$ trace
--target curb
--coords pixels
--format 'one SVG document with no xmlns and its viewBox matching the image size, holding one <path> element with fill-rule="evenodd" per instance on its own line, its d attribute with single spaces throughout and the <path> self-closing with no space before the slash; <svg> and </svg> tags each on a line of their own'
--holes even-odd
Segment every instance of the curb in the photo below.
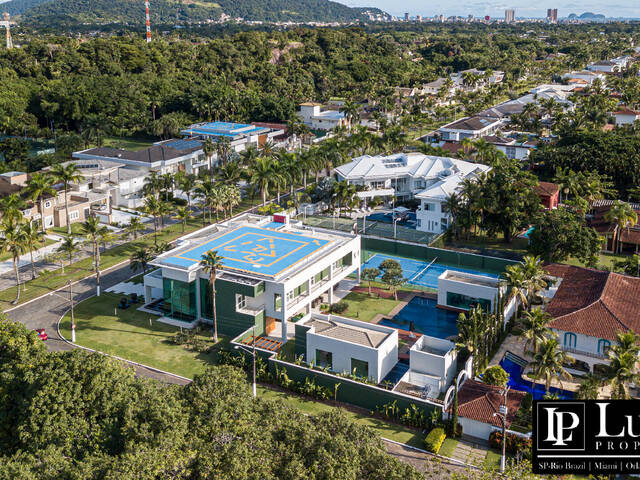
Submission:
<svg viewBox="0 0 640 480">
<path fill-rule="evenodd" d="M 136 362 L 114 355 L 79 345 L 68 340 L 60 333 L 60 324 L 62 320 L 71 309 L 66 309 L 56 324 L 56 330 L 58 335 L 64 342 L 73 347 L 82 349 L 91 352 L 96 353 L 136 366 L 158 373 L 159 373 L 189 382 L 193 381 L 192 379 L 149 366 Z M 96 295 L 92 295 L 89 299 Z"/>
<path fill-rule="evenodd" d="M 383 441 L 391 443 L 425 454 L 449 461 L 450 462 L 478 470 L 482 470 L 475 465 L 467 463 L 461 460 L 441 455 L 416 447 L 396 441 L 382 437 L 381 437 Z"/>
</svg>

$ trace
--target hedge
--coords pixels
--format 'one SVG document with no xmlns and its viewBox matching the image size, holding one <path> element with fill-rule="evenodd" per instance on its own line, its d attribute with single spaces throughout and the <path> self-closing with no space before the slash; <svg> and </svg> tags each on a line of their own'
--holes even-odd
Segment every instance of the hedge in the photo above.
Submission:
<svg viewBox="0 0 640 480">
<path fill-rule="evenodd" d="M 425 439 L 425 446 L 427 450 L 433 453 L 437 454 L 439 451 L 446 437 L 445 430 L 441 427 L 436 427 L 430 431 L 427 435 Z"/>
<path fill-rule="evenodd" d="M 515 454 L 519 452 L 525 452 L 531 449 L 532 439 L 521 437 L 507 432 L 506 450 L 508 453 Z M 490 434 L 489 441 L 489 445 L 493 448 L 500 450 L 502 447 L 502 432 L 498 431 L 494 431 Z"/>
</svg>

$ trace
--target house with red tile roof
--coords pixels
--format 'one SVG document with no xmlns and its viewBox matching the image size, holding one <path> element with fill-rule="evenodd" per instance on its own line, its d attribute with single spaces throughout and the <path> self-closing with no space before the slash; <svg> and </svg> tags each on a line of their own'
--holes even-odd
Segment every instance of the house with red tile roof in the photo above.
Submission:
<svg viewBox="0 0 640 480">
<path fill-rule="evenodd" d="M 624 107 L 614 113 L 615 121 L 615 125 L 633 125 L 636 121 L 640 120 L 640 111 L 634 110 Z"/>
<path fill-rule="evenodd" d="M 489 385 L 473 379 L 466 379 L 459 388 L 458 395 L 458 421 L 463 428 L 463 435 L 488 440 L 492 431 L 502 429 L 502 420 L 493 414 L 499 412 L 504 400 L 503 387 Z M 515 390 L 509 390 L 506 399 L 507 412 L 506 423 L 508 429 L 516 417 L 516 413 L 527 393 Z M 450 418 L 452 414 L 452 398 L 448 398 L 445 404 L 445 417 Z"/>
<path fill-rule="evenodd" d="M 640 223 L 623 228 L 622 229 L 615 223 L 610 222 L 607 218 L 607 213 L 616 202 L 615 200 L 602 199 L 591 202 L 589 215 L 587 216 L 588 224 L 596 230 L 599 235 L 603 236 L 606 240 L 603 250 L 609 252 L 613 252 L 617 247 L 621 253 L 631 254 L 640 252 Z M 640 219 L 640 203 L 629 202 L 629 204 Z"/>
<path fill-rule="evenodd" d="M 559 345 L 582 365 L 592 371 L 596 365 L 608 365 L 607 349 L 616 342 L 616 333 L 632 330 L 640 333 L 640 278 L 616 273 L 560 264 L 551 264 L 544 267 L 548 274 L 556 279 L 556 286 L 550 289 L 551 300 L 546 309 L 553 319 L 549 326 L 558 336 Z"/>
<path fill-rule="evenodd" d="M 546 182 L 540 182 L 534 189 L 536 193 L 540 198 L 541 202 L 546 209 L 553 209 L 557 208 L 559 201 L 559 185 L 554 183 Z"/>
</svg>

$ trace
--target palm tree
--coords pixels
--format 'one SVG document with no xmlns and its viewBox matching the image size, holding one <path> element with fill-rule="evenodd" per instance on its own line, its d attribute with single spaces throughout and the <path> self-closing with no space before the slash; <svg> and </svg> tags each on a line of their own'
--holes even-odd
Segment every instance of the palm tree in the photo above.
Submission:
<svg viewBox="0 0 640 480">
<path fill-rule="evenodd" d="M 131 270 L 135 272 L 142 269 L 143 274 L 146 274 L 149 262 L 153 259 L 152 253 L 147 246 L 141 246 L 135 249 L 130 258 L 130 266 Z"/>
<path fill-rule="evenodd" d="M 92 244 L 94 263 L 94 269 L 96 273 L 96 286 L 97 296 L 100 296 L 100 251 L 99 244 L 105 240 L 110 234 L 109 230 L 104 226 L 100 224 L 98 217 L 94 216 L 90 216 L 81 226 L 81 234 Z"/>
<path fill-rule="evenodd" d="M 226 165 L 231 149 L 231 140 L 227 137 L 219 137 L 216 141 L 215 146 L 217 157 L 219 163 L 221 162 L 223 166 Z"/>
<path fill-rule="evenodd" d="M 536 378 L 545 377 L 545 391 L 549 392 L 552 379 L 556 377 L 562 386 L 562 378 L 570 380 L 572 376 L 564 367 L 564 365 L 574 360 L 566 352 L 560 349 L 556 338 L 550 338 L 539 345 L 539 350 L 534 356 L 530 364 Z"/>
<path fill-rule="evenodd" d="M 258 157 L 249 170 L 249 183 L 255 188 L 259 190 L 262 198 L 262 204 L 265 205 L 267 197 L 269 194 L 269 188 L 273 187 L 278 181 L 278 175 L 274 168 L 274 161 L 266 157 Z"/>
<path fill-rule="evenodd" d="M 163 211 L 162 203 L 156 197 L 152 196 L 147 196 L 145 199 L 144 211 L 153 217 L 154 231 L 154 244 L 158 245 L 157 244 L 158 217 L 162 215 Z"/>
<path fill-rule="evenodd" d="M 212 222 L 211 215 L 212 201 L 215 195 L 215 185 L 211 179 L 207 178 L 198 184 L 194 189 L 196 198 L 201 199 L 203 208 L 203 226 L 205 225 L 206 219 L 206 211 L 209 207 L 209 221 Z"/>
<path fill-rule="evenodd" d="M 20 291 L 20 280 L 18 264 L 19 257 L 25 253 L 27 243 L 25 237 L 22 222 L 11 218 L 4 218 L 0 224 L 0 251 L 9 252 L 12 256 L 14 272 L 16 279 L 17 290 L 15 299 L 10 303 L 15 304 L 19 301 Z"/>
<path fill-rule="evenodd" d="M 2 212 L 2 218 L 7 219 L 18 222 L 22 220 L 23 218 L 22 210 L 24 210 L 26 206 L 26 203 L 22 197 L 17 193 L 13 193 L 0 199 L 0 212 Z"/>
<path fill-rule="evenodd" d="M 209 274 L 209 281 L 211 286 L 212 298 L 212 311 L 214 330 L 214 338 L 213 336 L 214 344 L 218 342 L 217 316 L 216 307 L 216 290 L 215 283 L 218 270 L 222 268 L 222 257 L 219 256 L 216 251 L 210 251 L 202 255 L 200 263 L 205 273 Z"/>
<path fill-rule="evenodd" d="M 469 353 L 474 355 L 473 366 L 474 372 L 477 372 L 480 364 L 481 357 L 485 349 L 481 342 L 484 337 L 484 333 L 487 327 L 486 322 L 486 317 L 484 312 L 479 305 L 469 310 L 468 314 L 461 313 L 457 321 L 458 333 L 458 337 L 456 341 L 456 345 L 462 348 L 466 348 Z"/>
<path fill-rule="evenodd" d="M 628 354 L 622 355 L 611 355 L 607 375 L 608 381 L 611 386 L 611 398 L 616 399 L 629 399 L 628 386 L 630 382 L 637 382 L 640 377 L 637 372 L 636 364 L 638 357 Z"/>
<path fill-rule="evenodd" d="M 25 191 L 32 201 L 39 203 L 41 218 L 41 223 L 42 233 L 45 233 L 44 214 L 44 198 L 48 196 L 55 196 L 56 192 L 53 187 L 54 181 L 51 176 L 43 173 L 34 173 L 28 180 L 26 186 Z"/>
<path fill-rule="evenodd" d="M 196 179 L 195 175 L 191 174 L 186 174 L 179 179 L 178 184 L 178 188 L 186 195 L 187 199 L 187 206 L 190 211 L 191 209 L 191 199 L 192 193 L 196 185 Z"/>
<path fill-rule="evenodd" d="M 69 235 L 64 237 L 60 246 L 58 247 L 57 252 L 68 257 L 70 266 L 73 260 L 73 255 L 79 250 L 79 246 L 75 239 L 73 235 Z M 62 262 L 62 273 L 64 273 L 64 262 Z"/>
<path fill-rule="evenodd" d="M 140 217 L 135 216 L 130 218 L 128 225 L 124 229 L 126 234 L 129 238 L 133 238 L 133 240 L 136 240 L 138 236 L 141 232 L 145 230 L 145 227 Z"/>
<path fill-rule="evenodd" d="M 176 214 L 172 217 L 175 219 L 180 220 L 182 227 L 182 234 L 183 232 L 184 234 L 187 221 L 191 218 L 191 213 L 189 209 L 185 206 L 183 207 L 178 207 L 176 211 Z"/>
<path fill-rule="evenodd" d="M 64 187 L 64 192 L 65 212 L 67 227 L 67 235 L 71 234 L 71 227 L 68 206 L 68 197 L 67 199 L 69 184 L 72 183 L 78 183 L 84 178 L 81 174 L 77 164 L 73 163 L 68 163 L 66 164 L 60 163 L 54 165 L 50 171 L 50 173 L 53 177 L 55 181 L 63 183 Z"/>
<path fill-rule="evenodd" d="M 216 175 L 218 179 L 228 184 L 233 185 L 237 183 L 243 178 L 244 174 L 244 170 L 238 162 L 234 161 L 219 167 Z"/>
<path fill-rule="evenodd" d="M 215 150 L 215 147 L 210 137 L 207 137 L 203 144 L 203 152 L 207 159 L 210 176 L 212 176 L 213 172 L 212 157 Z"/>
<path fill-rule="evenodd" d="M 526 353 L 529 346 L 534 354 L 538 352 L 539 346 L 548 338 L 552 336 L 552 332 L 549 328 L 548 325 L 552 319 L 550 315 L 539 308 L 535 308 L 531 311 L 524 312 L 523 316 L 520 321 L 521 326 L 523 331 L 521 335 L 525 340 L 525 343 L 524 349 Z"/>
<path fill-rule="evenodd" d="M 226 185 L 226 190 L 225 199 L 227 206 L 229 209 L 229 213 L 232 218 L 233 215 L 233 208 L 239 205 L 241 201 L 241 195 L 240 191 L 238 187 L 234 185 Z"/>
<path fill-rule="evenodd" d="M 33 257 L 33 253 L 36 247 L 43 237 L 42 232 L 38 228 L 36 224 L 29 222 L 24 222 L 22 227 L 25 243 L 30 255 L 30 260 L 32 275 L 32 279 L 35 279 L 36 275 L 34 261 Z"/>
<path fill-rule="evenodd" d="M 521 264 L 521 269 L 527 282 L 527 293 L 530 298 L 534 297 L 542 290 L 547 287 L 547 282 L 544 278 L 546 274 L 542 265 L 542 261 L 539 256 L 526 255 Z"/>
<path fill-rule="evenodd" d="M 528 304 L 528 297 L 529 283 L 521 265 L 517 264 L 518 265 L 508 265 L 504 274 L 504 278 L 511 295 L 512 295 L 519 299 L 525 308 Z"/>
<path fill-rule="evenodd" d="M 616 236 L 618 253 L 621 251 L 622 243 L 620 239 L 621 233 L 623 228 L 627 228 L 627 231 L 638 222 L 638 215 L 629 204 L 625 202 L 617 201 L 605 214 L 605 220 L 611 223 L 615 223 L 617 226 L 617 232 Z"/>
<path fill-rule="evenodd" d="M 163 181 L 160 175 L 155 171 L 151 171 L 149 176 L 146 177 L 144 181 L 143 192 L 147 196 L 151 195 L 158 198 L 161 191 L 163 187 Z"/>
</svg>

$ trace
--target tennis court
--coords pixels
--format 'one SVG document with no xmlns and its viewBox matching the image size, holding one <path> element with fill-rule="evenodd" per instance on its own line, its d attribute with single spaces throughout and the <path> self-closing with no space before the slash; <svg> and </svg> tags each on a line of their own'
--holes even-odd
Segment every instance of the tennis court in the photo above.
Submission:
<svg viewBox="0 0 640 480">
<path fill-rule="evenodd" d="M 318 239 L 301 235 L 261 228 L 243 226 L 191 248 L 179 252 L 163 261 L 166 263 L 187 268 L 199 263 L 203 255 L 210 251 L 215 251 L 222 259 L 223 268 L 273 277 L 288 268 L 306 259 L 331 242 L 330 240 Z"/>
<path fill-rule="evenodd" d="M 407 280 L 408 284 L 434 289 L 438 289 L 438 278 L 443 272 L 447 270 L 463 272 L 497 278 L 499 275 L 463 268 L 449 266 L 437 263 L 437 258 L 431 261 L 423 261 L 401 257 L 392 256 L 379 253 L 373 253 L 364 264 L 362 268 L 378 268 L 383 261 L 390 259 L 397 261 L 400 265 L 402 269 L 403 275 Z"/>
</svg>

